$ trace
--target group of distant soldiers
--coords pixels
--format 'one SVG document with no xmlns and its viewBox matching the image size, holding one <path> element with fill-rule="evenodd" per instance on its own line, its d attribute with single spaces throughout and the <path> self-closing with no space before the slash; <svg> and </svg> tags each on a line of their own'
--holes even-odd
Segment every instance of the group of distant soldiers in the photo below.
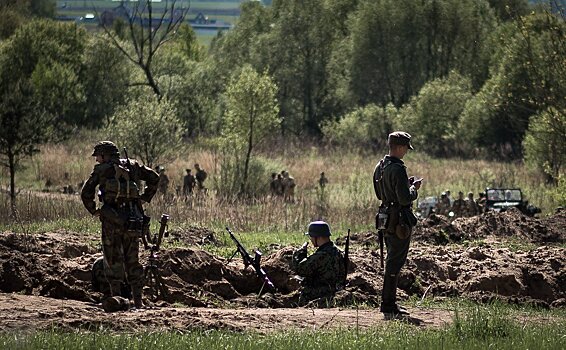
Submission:
<svg viewBox="0 0 566 350">
<path fill-rule="evenodd" d="M 458 198 L 454 201 L 450 196 L 451 192 L 447 190 L 441 193 L 439 201 L 435 204 L 434 213 L 436 214 L 455 217 L 471 217 L 484 212 L 485 208 L 486 196 L 484 192 L 480 192 L 478 200 L 474 199 L 474 192 L 468 192 L 466 199 L 462 191 L 458 191 Z"/>
<path fill-rule="evenodd" d="M 286 170 L 282 170 L 280 174 L 274 173 L 271 174 L 270 191 L 272 198 L 279 197 L 283 197 L 285 202 L 294 202 L 294 197 L 295 189 L 296 185 L 295 180 Z"/>
<path fill-rule="evenodd" d="M 178 195 L 182 194 L 186 198 L 194 195 L 197 191 L 200 193 L 206 193 L 207 189 L 205 186 L 205 181 L 209 175 L 198 163 L 194 164 L 195 170 L 195 175 L 192 174 L 192 169 L 189 168 L 185 169 L 186 174 L 183 178 L 183 184 L 182 188 L 179 186 L 176 191 Z M 163 166 L 157 166 L 155 170 L 159 174 L 158 193 L 165 197 L 168 197 L 168 190 L 170 181 Z"/>
</svg>

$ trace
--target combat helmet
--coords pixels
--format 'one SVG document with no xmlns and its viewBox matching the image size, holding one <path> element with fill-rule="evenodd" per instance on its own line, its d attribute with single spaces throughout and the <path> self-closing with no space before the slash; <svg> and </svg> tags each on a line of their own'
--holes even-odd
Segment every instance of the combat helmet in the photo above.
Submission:
<svg viewBox="0 0 566 350">
<path fill-rule="evenodd" d="M 118 148 L 113 142 L 109 141 L 100 141 L 94 146 L 94 150 L 92 156 L 103 155 L 108 155 L 110 156 L 119 155 L 119 151 Z"/>
<path fill-rule="evenodd" d="M 329 225 L 326 222 L 322 221 L 313 221 L 315 222 L 311 222 L 308 226 L 308 229 L 305 235 L 309 235 L 311 237 L 327 237 L 331 236 L 331 233 Z"/>
</svg>

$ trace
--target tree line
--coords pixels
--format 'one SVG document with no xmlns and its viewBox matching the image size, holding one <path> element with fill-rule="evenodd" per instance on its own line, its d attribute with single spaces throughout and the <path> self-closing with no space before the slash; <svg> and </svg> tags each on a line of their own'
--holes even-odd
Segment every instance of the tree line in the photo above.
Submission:
<svg viewBox="0 0 566 350">
<path fill-rule="evenodd" d="M 242 3 L 240 19 L 234 29 L 219 33 L 208 49 L 199 44 L 191 27 L 181 21 L 154 31 L 131 21 L 115 21 L 113 26 L 90 32 L 75 24 L 53 22 L 54 1 L 10 0 L 0 5 L 11 20 L 0 24 L 0 151 L 2 164 L 14 170 L 20 158 L 34 153 L 42 142 L 67 135 L 71 129 L 84 128 L 99 129 L 118 140 L 146 135 L 131 151 L 149 164 L 164 160 L 182 138 L 210 138 L 237 170 L 251 175 L 256 149 L 270 134 L 288 138 L 310 137 L 336 146 L 383 147 L 387 133 L 398 128 L 414 134 L 416 147 L 436 157 L 485 157 L 509 160 L 522 159 L 537 166 L 555 184 L 564 171 L 566 124 L 566 31 L 563 14 L 554 0 L 533 6 L 525 0 L 276 0 L 269 6 L 253 1 Z M 234 179 L 231 191 L 248 192 L 248 180 Z M 171 147 L 154 146 L 167 141 Z M 172 14 L 177 1 L 170 1 Z"/>
</svg>

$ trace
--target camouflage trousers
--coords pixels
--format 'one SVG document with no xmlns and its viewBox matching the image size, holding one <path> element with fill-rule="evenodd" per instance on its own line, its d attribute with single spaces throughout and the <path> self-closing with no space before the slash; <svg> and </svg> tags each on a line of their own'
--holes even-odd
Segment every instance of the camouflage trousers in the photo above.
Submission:
<svg viewBox="0 0 566 350">
<path fill-rule="evenodd" d="M 304 286 L 300 292 L 299 301 L 299 305 L 304 306 L 312 301 L 319 300 L 318 304 L 326 304 L 331 301 L 334 296 L 336 292 L 336 288 L 333 288 L 329 286 L 319 286 L 315 287 L 311 286 Z M 321 305 L 318 307 L 324 307 L 329 305 Z"/>
<path fill-rule="evenodd" d="M 102 221 L 102 245 L 104 257 L 104 275 L 110 287 L 110 292 L 112 296 L 121 296 L 121 282 L 127 282 L 131 287 L 133 298 L 141 296 L 144 283 L 144 272 L 143 267 L 139 261 L 139 234 L 136 232 L 129 232 L 125 230 L 117 228 L 106 220 Z"/>
</svg>

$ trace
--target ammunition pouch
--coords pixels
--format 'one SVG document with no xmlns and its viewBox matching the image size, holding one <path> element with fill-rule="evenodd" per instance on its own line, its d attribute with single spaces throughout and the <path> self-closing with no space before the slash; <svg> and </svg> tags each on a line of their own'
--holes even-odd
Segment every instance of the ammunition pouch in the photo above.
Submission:
<svg viewBox="0 0 566 350">
<path fill-rule="evenodd" d="M 406 239 L 410 237 L 413 228 L 416 224 L 417 220 L 410 207 L 401 207 L 395 203 L 388 206 L 381 207 L 378 213 L 378 217 L 388 215 L 388 216 L 384 225 L 378 220 L 378 224 L 382 224 L 387 234 L 395 234 L 400 239 Z"/>
</svg>

